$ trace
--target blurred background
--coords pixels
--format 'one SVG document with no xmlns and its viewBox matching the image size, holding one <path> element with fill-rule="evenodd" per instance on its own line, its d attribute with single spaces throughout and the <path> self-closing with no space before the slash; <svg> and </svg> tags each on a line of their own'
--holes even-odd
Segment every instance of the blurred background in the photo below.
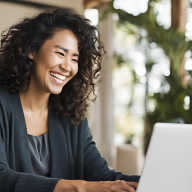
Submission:
<svg viewBox="0 0 192 192">
<path fill-rule="evenodd" d="M 69 0 L 27 0 L 23 1 L 15 0 L 0 0 L 0 32 L 8 28 L 13 24 L 19 21 L 20 18 L 33 16 L 47 8 L 67 7 L 75 10 L 80 14 L 91 20 L 92 24 L 98 27 L 101 35 L 101 39 L 105 45 L 107 54 L 103 59 L 102 65 L 101 80 L 97 86 L 96 93 L 98 96 L 96 101 L 90 103 L 88 119 L 93 138 L 101 154 L 108 162 L 110 167 L 126 174 L 141 174 L 144 161 L 154 124 L 157 122 L 192 123 L 192 83 L 191 79 L 192 69 L 192 0 Z"/>
</svg>

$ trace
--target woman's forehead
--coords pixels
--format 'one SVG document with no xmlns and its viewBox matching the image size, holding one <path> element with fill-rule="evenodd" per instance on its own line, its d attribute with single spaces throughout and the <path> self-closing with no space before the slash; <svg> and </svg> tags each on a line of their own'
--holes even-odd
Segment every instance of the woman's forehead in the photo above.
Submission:
<svg viewBox="0 0 192 192">
<path fill-rule="evenodd" d="M 66 30 L 63 30 L 56 32 L 54 36 L 50 39 L 46 41 L 44 46 L 47 47 L 47 46 L 49 47 L 51 46 L 53 48 L 62 50 L 66 52 L 73 52 L 75 54 L 79 54 L 78 47 L 78 39 L 74 33 L 72 31 L 68 30 L 64 29 Z"/>
</svg>

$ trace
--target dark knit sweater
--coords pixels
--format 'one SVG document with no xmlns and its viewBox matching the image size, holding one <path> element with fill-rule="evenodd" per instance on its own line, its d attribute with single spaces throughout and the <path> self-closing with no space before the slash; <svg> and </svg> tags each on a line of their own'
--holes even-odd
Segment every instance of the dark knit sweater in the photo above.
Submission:
<svg viewBox="0 0 192 192">
<path fill-rule="evenodd" d="M 60 179 L 71 179 L 69 180 L 80 179 L 90 181 L 105 181 L 122 180 L 139 182 L 139 176 L 129 176 L 109 169 L 106 160 L 102 158 L 94 143 L 88 124 L 87 119 L 83 120 L 79 125 L 71 125 L 67 117 L 55 114 L 49 102 L 48 123 L 48 130 L 51 153 L 51 173 L 49 177 L 34 175 L 33 172 L 29 148 L 26 124 L 24 114 L 21 103 L 19 93 L 11 93 L 0 86 L 0 192 L 10 192 L 14 191 L 19 192 L 51 192 L 54 190 L 55 186 Z"/>
</svg>

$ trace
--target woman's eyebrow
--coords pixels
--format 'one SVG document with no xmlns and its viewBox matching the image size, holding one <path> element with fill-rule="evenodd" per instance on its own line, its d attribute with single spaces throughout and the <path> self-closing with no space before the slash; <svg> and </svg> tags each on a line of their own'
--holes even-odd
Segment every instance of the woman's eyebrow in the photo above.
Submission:
<svg viewBox="0 0 192 192">
<path fill-rule="evenodd" d="M 58 45 L 57 45 L 53 47 L 56 47 L 64 51 L 64 52 L 68 52 L 69 50 L 65 48 Z M 79 54 L 75 53 L 72 55 L 75 56 L 79 57 Z"/>
</svg>

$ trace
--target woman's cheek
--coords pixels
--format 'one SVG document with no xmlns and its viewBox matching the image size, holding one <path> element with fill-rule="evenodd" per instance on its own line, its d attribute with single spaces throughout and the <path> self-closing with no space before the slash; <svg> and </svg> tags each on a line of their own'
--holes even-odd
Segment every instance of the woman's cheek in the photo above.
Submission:
<svg viewBox="0 0 192 192">
<path fill-rule="evenodd" d="M 78 70 L 78 65 L 77 63 L 75 74 L 77 74 Z"/>
</svg>

